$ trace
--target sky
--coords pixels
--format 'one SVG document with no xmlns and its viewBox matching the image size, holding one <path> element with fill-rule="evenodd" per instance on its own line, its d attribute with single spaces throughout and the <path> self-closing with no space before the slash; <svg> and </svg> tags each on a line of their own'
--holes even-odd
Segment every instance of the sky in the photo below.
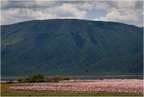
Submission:
<svg viewBox="0 0 144 97">
<path fill-rule="evenodd" d="M 143 1 L 141 0 L 119 0 L 111 1 L 113 0 L 108 0 L 102 1 L 104 0 L 99 1 L 95 0 L 82 0 L 78 1 L 74 0 L 65 0 L 61 1 L 53 0 L 54 1 L 48 0 L 2 0 L 1 3 L 1 16 L 0 14 L 1 21 L 1 25 L 13 24 L 14 23 L 32 20 L 36 20 L 53 19 L 82 19 L 96 21 L 110 21 L 124 23 L 141 27 L 143 27 L 143 14 L 144 16 L 143 7 Z"/>
</svg>

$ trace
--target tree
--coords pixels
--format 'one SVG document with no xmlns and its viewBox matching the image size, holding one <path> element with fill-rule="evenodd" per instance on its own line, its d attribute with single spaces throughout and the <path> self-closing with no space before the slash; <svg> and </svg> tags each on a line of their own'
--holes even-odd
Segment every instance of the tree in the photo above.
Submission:
<svg viewBox="0 0 144 97">
<path fill-rule="evenodd" d="M 44 81 L 45 77 L 43 74 L 36 74 L 31 76 L 30 75 L 27 79 L 26 77 L 26 82 L 31 82 L 29 83 L 38 82 L 44 82 L 45 80 Z"/>
<path fill-rule="evenodd" d="M 32 83 L 39 82 L 57 82 L 63 80 L 69 80 L 70 78 L 69 77 L 65 77 L 58 75 L 50 78 L 50 79 L 46 76 L 45 76 L 42 74 L 35 74 L 31 76 L 30 76 L 24 80 L 25 79 L 20 78 L 16 80 L 21 83 L 22 82 Z"/>
<path fill-rule="evenodd" d="M 20 78 L 16 80 L 20 83 L 24 82 L 24 79 Z"/>
<path fill-rule="evenodd" d="M 76 82 L 77 78 L 75 76 L 73 77 L 75 82 Z"/>
</svg>

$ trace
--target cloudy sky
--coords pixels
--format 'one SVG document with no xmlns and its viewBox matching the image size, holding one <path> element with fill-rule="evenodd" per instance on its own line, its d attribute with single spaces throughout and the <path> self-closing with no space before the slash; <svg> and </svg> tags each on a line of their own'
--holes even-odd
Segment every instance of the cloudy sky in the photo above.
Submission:
<svg viewBox="0 0 144 97">
<path fill-rule="evenodd" d="M 70 18 L 79 19 L 83 19 L 97 21 L 111 21 L 124 23 L 134 25 L 141 27 L 143 26 L 143 14 L 144 16 L 143 7 L 143 2 L 142 0 L 136 1 L 138 0 L 132 0 L 124 1 L 126 0 L 120 1 L 110 1 L 112 0 L 106 1 L 99 1 L 95 0 L 89 1 L 72 1 L 74 0 L 67 1 L 65 0 L 61 1 L 53 0 L 55 1 L 45 0 L 34 0 L 36 1 L 29 0 L 25 1 L 23 0 L 19 1 L 9 0 L 2 0 L 1 3 L 1 25 L 11 24 L 14 23 L 31 20 L 35 20 L 52 19 L 65 19 L 67 18 L 72 19 Z"/>
</svg>

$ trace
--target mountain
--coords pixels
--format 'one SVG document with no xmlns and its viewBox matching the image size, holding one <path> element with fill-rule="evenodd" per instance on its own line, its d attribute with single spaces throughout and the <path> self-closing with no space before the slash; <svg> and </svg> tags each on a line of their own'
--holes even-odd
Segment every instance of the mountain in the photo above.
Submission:
<svg viewBox="0 0 144 97">
<path fill-rule="evenodd" d="M 143 28 L 138 27 L 131 25 L 113 22 L 91 21 L 86 20 L 68 19 L 54 19 L 50 20 L 36 20 L 23 22 L 10 25 L 1 25 L 1 43 L 2 67 L 1 65 L 2 71 L 2 76 L 28 76 L 33 74 L 40 73 L 47 75 L 100 75 L 123 74 L 143 74 Z"/>
</svg>

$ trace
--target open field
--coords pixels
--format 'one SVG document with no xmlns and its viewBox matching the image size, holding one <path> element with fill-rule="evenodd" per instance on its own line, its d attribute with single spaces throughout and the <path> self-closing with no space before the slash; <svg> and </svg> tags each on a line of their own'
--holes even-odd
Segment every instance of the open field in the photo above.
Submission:
<svg viewBox="0 0 144 97">
<path fill-rule="evenodd" d="M 132 97 L 136 96 L 140 96 L 143 97 L 142 94 L 116 94 L 102 93 L 69 93 L 55 92 L 27 92 L 29 91 L 25 92 L 18 92 L 14 91 L 16 92 L 12 91 L 14 92 L 10 91 L 6 91 L 8 92 L 2 92 L 2 96 L 134 96 Z"/>
<path fill-rule="evenodd" d="M 109 80 L 77 80 L 76 82 L 73 80 L 67 81 L 63 81 L 56 83 L 26 83 L 8 84 L 2 84 L 2 95 L 5 96 L 11 96 L 9 95 L 16 96 L 26 96 L 31 95 L 48 96 L 117 96 L 115 95 L 124 96 L 142 96 L 143 92 L 143 80 L 131 79 L 123 79 L 125 80 L 119 79 L 113 79 Z"/>
</svg>

